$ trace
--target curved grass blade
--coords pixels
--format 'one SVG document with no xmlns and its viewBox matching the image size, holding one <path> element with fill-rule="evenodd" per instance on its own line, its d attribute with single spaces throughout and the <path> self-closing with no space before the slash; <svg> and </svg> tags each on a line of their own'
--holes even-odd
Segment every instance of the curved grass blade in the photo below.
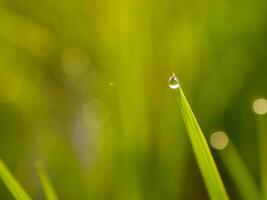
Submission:
<svg viewBox="0 0 267 200">
<path fill-rule="evenodd" d="M 44 190 L 46 197 L 47 200 L 56 200 L 58 199 L 54 189 L 48 176 L 43 167 L 41 163 L 37 163 L 36 166 L 38 174 Z"/>
<path fill-rule="evenodd" d="M 206 140 L 202 132 L 187 100 L 174 73 L 173 75 L 169 80 L 169 84 L 170 88 L 177 90 L 178 94 L 178 99 L 181 111 L 184 121 L 196 158 L 198 164 L 203 178 L 210 197 L 213 200 L 227 200 L 228 196 L 225 189 L 217 168 L 209 148 Z"/>
<path fill-rule="evenodd" d="M 15 198 L 15 199 L 20 200 L 31 200 L 31 198 L 29 196 L 20 185 L 14 177 L 9 170 L 2 161 L 0 158 L 0 176 L 3 181 Z"/>
</svg>

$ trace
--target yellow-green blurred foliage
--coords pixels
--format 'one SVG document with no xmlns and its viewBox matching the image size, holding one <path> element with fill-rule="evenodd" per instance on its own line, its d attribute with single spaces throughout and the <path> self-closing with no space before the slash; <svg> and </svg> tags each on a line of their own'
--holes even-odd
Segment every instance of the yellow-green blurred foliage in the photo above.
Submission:
<svg viewBox="0 0 267 200">
<path fill-rule="evenodd" d="M 213 130 L 218 129 L 226 131 L 235 144 L 250 172 L 259 186 L 261 177 L 255 117 L 251 109 L 252 101 L 258 97 L 267 97 L 267 28 L 266 0 L 243 1 L 179 0 L 12 0 L 0 0 L 0 155 L 20 182 L 34 199 L 43 199 L 43 194 L 34 165 L 38 160 L 43 162 L 60 199 L 131 200 L 208 199 L 207 194 L 192 152 L 178 108 L 176 93 L 168 88 L 167 81 L 172 72 L 176 73 L 207 138 Z M 240 195 L 222 164 L 215 150 L 214 155 L 229 194 L 234 199 L 239 199 Z M 13 199 L 1 181 L 0 186 L 0 199 Z"/>
</svg>

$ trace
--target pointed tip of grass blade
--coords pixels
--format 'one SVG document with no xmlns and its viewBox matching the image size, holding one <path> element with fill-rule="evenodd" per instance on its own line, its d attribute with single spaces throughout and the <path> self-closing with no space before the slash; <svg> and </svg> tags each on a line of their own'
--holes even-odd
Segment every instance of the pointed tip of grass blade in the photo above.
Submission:
<svg viewBox="0 0 267 200">
<path fill-rule="evenodd" d="M 45 170 L 44 169 L 42 162 L 38 161 L 40 162 L 36 162 L 36 166 L 37 172 L 39 176 L 40 180 L 44 190 L 46 197 L 47 200 L 56 200 L 58 199 L 54 189 L 48 176 Z"/>
<path fill-rule="evenodd" d="M 203 178 L 210 197 L 213 200 L 228 200 L 228 196 L 217 168 L 214 160 L 211 153 L 207 142 L 202 132 L 187 100 L 181 88 L 182 87 L 177 87 L 179 104 L 186 128 L 193 148 L 195 156 Z"/>
<path fill-rule="evenodd" d="M 31 200 L 31 199 L 27 193 L 24 190 L 9 170 L 5 165 L 3 161 L 0 158 L 0 177 L 8 188 L 15 198 L 15 199 L 20 200 Z"/>
</svg>

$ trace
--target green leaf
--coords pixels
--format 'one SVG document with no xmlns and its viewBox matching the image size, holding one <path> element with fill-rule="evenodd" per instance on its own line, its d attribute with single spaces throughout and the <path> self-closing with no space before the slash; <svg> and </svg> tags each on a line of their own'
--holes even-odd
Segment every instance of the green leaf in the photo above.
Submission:
<svg viewBox="0 0 267 200">
<path fill-rule="evenodd" d="M 44 169 L 42 164 L 41 163 L 37 163 L 36 166 L 38 174 L 44 190 L 46 197 L 47 200 L 56 200 L 58 199 L 54 189 L 48 176 Z"/>
<path fill-rule="evenodd" d="M 15 199 L 20 200 L 30 200 L 31 198 L 29 196 L 20 185 L 14 177 L 9 170 L 5 165 L 1 159 L 0 160 L 0 176 L 3 181 L 6 185 L 15 198 Z"/>
<path fill-rule="evenodd" d="M 210 197 L 213 200 L 224 200 L 229 199 L 225 189 L 219 173 L 211 153 L 206 140 L 192 111 L 190 106 L 180 86 L 177 88 L 178 94 L 178 98 L 181 111 L 184 121 L 196 158 L 198 164 L 203 178 Z"/>
</svg>

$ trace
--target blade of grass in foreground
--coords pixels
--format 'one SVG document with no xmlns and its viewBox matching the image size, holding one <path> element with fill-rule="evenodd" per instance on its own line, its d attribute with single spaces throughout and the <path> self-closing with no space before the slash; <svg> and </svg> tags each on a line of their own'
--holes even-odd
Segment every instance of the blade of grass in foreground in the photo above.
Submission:
<svg viewBox="0 0 267 200">
<path fill-rule="evenodd" d="M 0 158 L 0 176 L 3 181 L 6 185 L 15 198 L 15 199 L 20 200 L 29 200 L 31 199 L 28 195 L 24 190 L 13 176 L 9 170 L 2 161 Z"/>
<path fill-rule="evenodd" d="M 169 80 L 169 84 L 170 88 L 177 90 L 178 94 L 178 98 L 181 111 L 184 121 L 196 158 L 198 164 L 207 189 L 210 197 L 213 200 L 227 200 L 228 196 L 225 189 L 217 168 L 214 160 L 211 153 L 206 140 L 202 132 L 186 98 L 174 73 L 173 75 Z"/>
<path fill-rule="evenodd" d="M 56 200 L 58 199 L 54 189 L 53 188 L 53 187 L 50 180 L 41 163 L 37 163 L 36 165 L 37 171 L 43 187 L 46 197 L 47 200 Z"/>
</svg>

